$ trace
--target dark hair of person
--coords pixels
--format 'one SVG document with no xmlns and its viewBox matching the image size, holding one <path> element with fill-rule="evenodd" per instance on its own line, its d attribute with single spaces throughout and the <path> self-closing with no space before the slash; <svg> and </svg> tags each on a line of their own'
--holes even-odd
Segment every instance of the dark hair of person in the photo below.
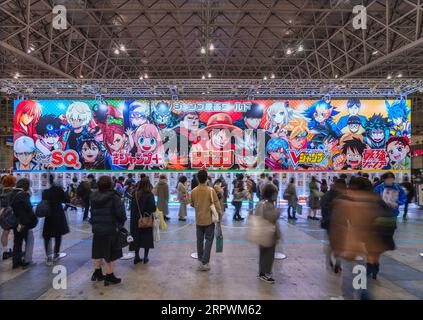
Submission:
<svg viewBox="0 0 423 320">
<path fill-rule="evenodd" d="M 342 173 L 340 176 L 340 178 L 346 180 L 348 176 L 346 175 L 348 174 Z"/>
<path fill-rule="evenodd" d="M 347 187 L 346 181 L 343 179 L 336 179 L 334 182 L 334 188 L 338 190 L 345 190 Z"/>
<path fill-rule="evenodd" d="M 25 190 L 23 191 L 28 191 L 30 187 L 30 180 L 26 178 L 23 178 L 21 179 L 17 182 L 16 187 Z"/>
<path fill-rule="evenodd" d="M 409 182 L 409 177 L 408 176 L 404 176 L 403 181 L 405 182 Z"/>
<path fill-rule="evenodd" d="M 135 195 L 136 193 L 136 198 L 138 199 L 144 194 L 152 193 L 151 192 L 151 185 L 150 181 L 148 177 L 144 177 L 138 182 L 137 187 Z"/>
<path fill-rule="evenodd" d="M 126 176 L 128 176 L 128 178 L 132 178 L 133 177 L 132 173 L 130 173 Z"/>
<path fill-rule="evenodd" d="M 270 201 L 274 201 L 273 200 L 275 197 L 275 193 L 277 192 L 276 188 L 272 185 L 270 184 L 268 184 L 264 186 L 263 192 L 262 197 L 263 195 L 263 199 Z"/>
<path fill-rule="evenodd" d="M 322 179 L 321 184 L 323 185 L 327 185 L 327 183 L 326 179 Z"/>
<path fill-rule="evenodd" d="M 295 178 L 291 177 L 293 178 L 290 178 L 290 183 L 294 183 L 295 182 Z"/>
<path fill-rule="evenodd" d="M 90 179 L 94 179 L 94 175 L 92 174 L 88 174 L 87 178 Z"/>
<path fill-rule="evenodd" d="M 197 177 L 198 180 L 200 184 L 203 184 L 207 182 L 207 179 L 208 175 L 206 170 L 202 170 L 198 172 Z"/>
<path fill-rule="evenodd" d="M 49 177 L 49 181 L 50 185 L 53 185 L 54 183 L 54 175 L 50 174 Z"/>
<path fill-rule="evenodd" d="M 72 180 L 72 182 L 76 183 L 78 180 L 76 177 L 73 177 Z"/>
<path fill-rule="evenodd" d="M 371 183 L 367 178 L 361 177 L 352 177 L 349 184 L 349 188 L 352 190 L 368 191 L 372 191 L 373 187 Z"/>
<path fill-rule="evenodd" d="M 161 174 L 160 177 L 160 179 L 166 179 L 167 178 L 166 174 Z"/>
<path fill-rule="evenodd" d="M 269 175 L 268 178 L 269 181 L 272 181 L 273 179 L 273 177 Z"/>
<path fill-rule="evenodd" d="M 363 173 L 362 177 L 363 175 L 363 177 L 368 179 L 370 177 L 368 173 Z"/>
<path fill-rule="evenodd" d="M 179 178 L 179 182 L 184 183 L 187 181 L 187 177 L 183 175 L 184 176 L 180 176 Z"/>
<path fill-rule="evenodd" d="M 122 182 L 126 179 L 122 176 L 120 176 L 119 178 L 118 176 L 118 181 L 122 181 Z"/>
<path fill-rule="evenodd" d="M 109 190 L 112 189 L 113 185 L 112 179 L 108 176 L 101 176 L 98 181 L 97 183 L 98 189 L 100 192 L 104 192 Z"/>
<path fill-rule="evenodd" d="M 392 178 L 395 179 L 395 176 L 393 172 L 388 172 L 385 174 L 385 178 L 384 179 Z"/>
</svg>

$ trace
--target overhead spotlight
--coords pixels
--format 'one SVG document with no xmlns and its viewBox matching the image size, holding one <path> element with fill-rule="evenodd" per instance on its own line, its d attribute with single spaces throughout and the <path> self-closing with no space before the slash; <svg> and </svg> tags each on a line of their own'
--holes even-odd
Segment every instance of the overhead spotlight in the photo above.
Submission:
<svg viewBox="0 0 423 320">
<path fill-rule="evenodd" d="M 402 73 L 398 73 L 397 78 L 402 78 L 403 77 Z"/>
<path fill-rule="evenodd" d="M 275 74 L 272 73 L 271 75 L 271 79 L 275 79 Z"/>
<path fill-rule="evenodd" d="M 18 79 L 20 77 L 20 73 L 18 72 L 16 72 L 13 77 L 14 79 Z"/>
<path fill-rule="evenodd" d="M 138 78 L 141 80 L 145 79 L 144 78 L 142 75 Z"/>
<path fill-rule="evenodd" d="M 206 49 L 203 47 L 201 47 L 201 51 L 200 49 L 201 54 L 205 54 L 206 53 Z"/>
<path fill-rule="evenodd" d="M 119 49 L 115 49 L 114 52 L 114 54 L 119 55 L 120 52 Z"/>
<path fill-rule="evenodd" d="M 264 76 L 263 79 L 264 81 L 268 80 L 267 76 Z"/>
<path fill-rule="evenodd" d="M 213 43 L 210 43 L 209 48 L 210 51 L 214 51 L 215 48 Z"/>
<path fill-rule="evenodd" d="M 392 75 L 390 73 L 387 77 L 387 80 L 391 80 L 392 79 Z"/>
<path fill-rule="evenodd" d="M 335 79 L 338 79 L 339 75 L 337 73 L 335 76 Z"/>
<path fill-rule="evenodd" d="M 304 49 L 303 45 L 299 45 L 298 50 L 298 52 L 303 52 L 304 50 Z"/>
<path fill-rule="evenodd" d="M 376 55 L 380 52 L 377 50 L 376 50 L 372 52 L 372 55 Z"/>
<path fill-rule="evenodd" d="M 146 79 L 148 79 L 148 74 L 146 72 L 144 75 L 145 80 Z"/>
<path fill-rule="evenodd" d="M 204 93 L 206 92 L 202 92 L 202 95 L 206 94 Z"/>
<path fill-rule="evenodd" d="M 292 53 L 292 51 L 289 47 L 286 52 L 287 55 L 291 55 Z"/>
<path fill-rule="evenodd" d="M 122 52 L 126 51 L 126 49 L 124 45 L 122 43 L 120 46 L 120 51 L 124 51 Z"/>
<path fill-rule="evenodd" d="M 29 48 L 27 51 L 28 54 L 32 52 L 31 51 Z"/>
<path fill-rule="evenodd" d="M 210 73 L 208 73 L 207 77 L 210 78 L 212 77 L 212 74 Z"/>
<path fill-rule="evenodd" d="M 81 74 L 79 77 L 80 77 L 81 79 L 85 77 Z"/>
<path fill-rule="evenodd" d="M 202 78 L 203 81 L 205 79 L 205 75 L 202 75 L 201 79 Z"/>
</svg>

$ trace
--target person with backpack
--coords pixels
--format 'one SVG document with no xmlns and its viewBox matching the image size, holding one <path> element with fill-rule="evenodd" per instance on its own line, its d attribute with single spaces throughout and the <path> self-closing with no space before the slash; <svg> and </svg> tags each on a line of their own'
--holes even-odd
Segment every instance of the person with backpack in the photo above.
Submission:
<svg viewBox="0 0 423 320">
<path fill-rule="evenodd" d="M 13 262 L 13 269 L 20 267 L 24 269 L 28 267 L 31 264 L 34 245 L 34 236 L 32 230 L 38 225 L 38 219 L 34 214 L 30 200 L 30 183 L 29 179 L 24 178 L 17 181 L 15 196 L 13 200 L 12 207 L 17 220 L 17 226 L 13 229 L 14 233 Z M 22 249 L 23 241 L 25 241 L 25 255 L 22 259 Z"/>
<path fill-rule="evenodd" d="M 86 180 L 83 180 L 79 185 L 76 192 L 77 192 L 77 196 L 82 200 L 84 206 L 83 221 L 87 221 L 88 219 L 90 205 L 89 201 L 91 193 L 91 191 L 90 182 Z"/>
<path fill-rule="evenodd" d="M 95 264 L 95 270 L 91 278 L 92 281 L 104 281 L 104 286 L 121 283 L 121 279 L 116 277 L 113 272 L 113 262 L 122 257 L 122 248 L 119 242 L 119 231 L 123 226 L 126 220 L 126 215 L 124 205 L 118 192 L 114 190 L 111 178 L 107 176 L 101 176 L 98 181 L 98 189 L 92 193 L 90 198 L 91 208 L 91 221 L 93 235 L 92 250 L 92 258 Z M 106 275 L 103 275 L 101 266 L 103 259 L 106 263 Z"/>
<path fill-rule="evenodd" d="M 55 185 L 53 175 L 49 175 L 50 188 L 43 191 L 42 196 L 42 201 L 47 201 L 50 208 L 50 213 L 45 218 L 42 235 L 43 235 L 46 255 L 46 264 L 50 266 L 61 257 L 59 255 L 63 235 L 69 233 L 69 228 L 66 216 L 62 205 L 70 201 L 63 189 L 59 186 Z M 52 255 L 51 242 L 52 237 L 55 239 L 54 252 Z"/>
<path fill-rule="evenodd" d="M 6 213 L 6 210 L 10 203 L 10 198 L 13 194 L 16 183 L 16 178 L 12 175 L 5 175 L 2 180 L 2 191 L 0 195 L 0 209 L 3 213 L 2 215 Z M 3 253 L 2 256 L 3 260 L 10 259 L 13 255 L 12 249 L 8 247 L 8 240 L 10 232 L 13 228 L 13 226 L 9 226 L 3 225 L 2 228 L 3 229 L 1 237 L 1 241 L 3 249 Z"/>
</svg>

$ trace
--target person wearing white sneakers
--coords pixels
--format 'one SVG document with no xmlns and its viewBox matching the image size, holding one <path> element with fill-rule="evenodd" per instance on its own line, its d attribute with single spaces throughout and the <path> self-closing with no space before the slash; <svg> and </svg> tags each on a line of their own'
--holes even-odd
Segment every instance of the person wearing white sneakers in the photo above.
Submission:
<svg viewBox="0 0 423 320">
<path fill-rule="evenodd" d="M 222 217 L 222 211 L 216 191 L 214 189 L 207 186 L 208 177 L 207 172 L 204 170 L 199 172 L 197 176 L 199 183 L 197 187 L 193 189 L 191 196 L 191 206 L 195 208 L 196 218 L 197 251 L 199 263 L 199 271 L 209 271 L 210 269 L 209 263 L 211 250 L 213 244 L 215 228 L 215 223 L 213 223 L 212 216 L 211 205 L 214 205 L 219 216 L 219 222 Z"/>
</svg>

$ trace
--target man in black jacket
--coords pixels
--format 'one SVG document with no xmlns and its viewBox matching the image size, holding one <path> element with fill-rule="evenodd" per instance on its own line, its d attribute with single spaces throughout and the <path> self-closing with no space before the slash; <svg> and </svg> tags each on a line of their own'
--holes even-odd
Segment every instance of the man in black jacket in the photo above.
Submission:
<svg viewBox="0 0 423 320">
<path fill-rule="evenodd" d="M 14 230 L 13 266 L 13 269 L 20 267 L 27 268 L 31 263 L 34 244 L 34 237 L 32 231 L 32 229 L 36 227 L 38 220 L 33 211 L 29 193 L 30 183 L 28 179 L 24 178 L 17 182 L 17 188 L 13 189 L 12 204 L 13 211 L 17 218 L 18 226 Z M 25 242 L 25 256 L 22 260 L 22 246 L 24 240 Z"/>
<path fill-rule="evenodd" d="M 91 193 L 92 188 L 91 190 L 90 182 L 88 181 L 81 181 L 77 189 L 77 196 L 82 200 L 84 204 L 84 208 L 83 221 L 85 221 L 88 219 L 89 209 L 89 201 Z"/>
<path fill-rule="evenodd" d="M 403 219 L 405 221 L 407 221 L 408 207 L 410 202 L 411 203 L 412 201 L 414 192 L 413 187 L 409 180 L 408 176 L 405 176 L 401 185 L 405 190 L 407 195 L 407 200 L 404 206 L 404 210 Z"/>
</svg>

